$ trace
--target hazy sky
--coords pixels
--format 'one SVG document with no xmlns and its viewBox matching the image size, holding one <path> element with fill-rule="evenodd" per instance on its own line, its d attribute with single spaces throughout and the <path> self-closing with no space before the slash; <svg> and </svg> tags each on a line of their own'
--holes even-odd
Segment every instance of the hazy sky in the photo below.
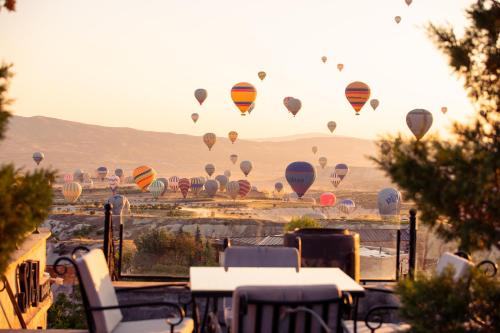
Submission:
<svg viewBox="0 0 500 333">
<path fill-rule="evenodd" d="M 19 0 L 16 13 L 0 12 L 0 59 L 14 63 L 15 77 L 9 94 L 17 100 L 13 108 L 16 114 L 24 116 L 41 115 L 95 124 L 200 135 L 209 131 L 225 136 L 230 129 L 238 131 L 241 138 L 279 136 L 310 132 L 327 132 L 326 123 L 334 119 L 338 125 L 334 134 L 370 138 L 387 132 L 408 131 L 405 121 L 406 113 L 415 108 L 425 108 L 434 113 L 433 130 L 449 128 L 451 119 L 466 120 L 473 112 L 460 83 L 452 74 L 445 59 L 428 39 L 424 27 L 427 22 L 450 23 L 460 28 L 465 24 L 464 9 L 472 2 L 468 0 L 415 0 L 409 8 L 403 0 L 259 0 L 248 1 L 228 0 L 84 0 Z M 345 85 L 356 79 L 370 84 L 373 96 L 382 102 L 375 113 L 367 104 L 357 117 L 344 96 Z M 250 115 L 242 118 L 230 98 L 231 85 L 241 81 L 253 82 L 258 91 L 255 111 Z M 294 119 L 281 102 L 286 95 L 302 99 L 303 107 Z M 207 88 L 208 98 L 200 108 L 193 95 L 195 88 Z M 194 112 L 201 114 L 198 123 L 194 125 L 189 116 Z M 267 78 L 262 82 L 256 77 L 259 70 L 267 71 Z M 442 105 L 448 106 L 448 113 L 444 117 L 439 110 Z M 340 62 L 346 66 L 340 74 L 335 67 Z M 403 18 L 399 26 L 393 21 L 396 14 Z M 319 58 L 328 56 L 328 62 L 324 65 Z"/>
</svg>

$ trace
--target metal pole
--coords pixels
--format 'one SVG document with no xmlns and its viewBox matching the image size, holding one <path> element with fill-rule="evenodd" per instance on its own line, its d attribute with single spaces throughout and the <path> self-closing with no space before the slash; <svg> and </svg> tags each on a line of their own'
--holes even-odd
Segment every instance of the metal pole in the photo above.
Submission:
<svg viewBox="0 0 500 333">
<path fill-rule="evenodd" d="M 400 276 L 400 256 L 401 238 L 401 232 L 398 228 L 397 232 L 396 249 L 396 280 L 399 280 Z"/>
<path fill-rule="evenodd" d="M 409 276 L 412 281 L 415 277 L 417 243 L 416 239 L 417 235 L 417 230 L 416 209 L 409 209 L 410 216 L 409 220 L 410 224 L 409 235 L 409 272 Z"/>
<path fill-rule="evenodd" d="M 111 219 L 111 205 L 107 202 L 104 206 L 105 211 L 104 226 L 103 251 L 107 262 L 108 262 L 109 248 L 110 242 L 112 245 L 112 239 L 110 239 Z"/>
</svg>

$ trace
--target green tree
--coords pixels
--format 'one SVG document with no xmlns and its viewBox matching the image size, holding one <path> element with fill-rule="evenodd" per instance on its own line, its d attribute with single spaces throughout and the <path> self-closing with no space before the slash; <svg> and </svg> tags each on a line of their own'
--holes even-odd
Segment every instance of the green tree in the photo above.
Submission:
<svg viewBox="0 0 500 333">
<path fill-rule="evenodd" d="M 53 195 L 50 183 L 54 178 L 54 171 L 39 169 L 33 172 L 25 172 L 10 164 L 0 166 L 0 274 L 4 273 L 7 266 L 10 255 L 26 237 L 33 230 L 47 218 L 52 201 Z M 6 95 L 11 77 L 11 65 L 0 65 L 0 139 L 4 138 L 11 113 L 6 109 L 11 102 Z"/>
<path fill-rule="evenodd" d="M 294 231 L 295 229 L 314 228 L 321 228 L 321 225 L 315 219 L 308 217 L 301 217 L 297 218 L 293 218 L 290 222 L 286 224 L 284 228 L 285 232 L 290 231 Z"/>
<path fill-rule="evenodd" d="M 405 140 L 401 135 L 387 137 L 379 142 L 379 155 L 372 158 L 392 179 L 405 192 L 407 197 L 415 202 L 420 214 L 421 221 L 436 231 L 438 235 L 446 241 L 458 241 L 460 248 L 468 252 L 481 249 L 500 248 L 500 120 L 499 112 L 500 100 L 500 53 L 498 48 L 500 25 L 500 3 L 495 0 L 478 0 L 467 12 L 470 23 L 461 37 L 457 36 L 451 26 L 442 27 L 430 24 L 428 28 L 429 35 L 448 58 L 451 67 L 463 82 L 468 95 L 478 111 L 472 124 L 453 124 L 453 138 L 447 142 L 434 137 L 419 141 Z"/>
</svg>

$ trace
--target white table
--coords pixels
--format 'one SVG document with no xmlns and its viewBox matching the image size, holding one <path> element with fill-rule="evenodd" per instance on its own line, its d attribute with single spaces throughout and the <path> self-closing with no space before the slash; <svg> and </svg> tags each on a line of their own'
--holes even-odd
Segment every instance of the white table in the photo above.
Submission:
<svg viewBox="0 0 500 333">
<path fill-rule="evenodd" d="M 226 270 L 222 267 L 190 267 L 190 286 L 192 294 L 196 296 L 231 296 L 233 291 L 240 286 L 263 286 L 310 285 L 336 285 L 341 291 L 345 291 L 357 296 L 364 296 L 364 288 L 339 268 L 300 268 L 298 272 L 295 268 L 261 267 L 230 267 Z"/>
</svg>

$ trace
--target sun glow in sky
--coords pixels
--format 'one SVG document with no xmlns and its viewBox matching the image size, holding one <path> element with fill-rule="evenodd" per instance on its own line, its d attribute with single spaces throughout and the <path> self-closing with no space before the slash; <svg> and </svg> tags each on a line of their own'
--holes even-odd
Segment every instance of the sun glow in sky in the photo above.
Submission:
<svg viewBox="0 0 500 333">
<path fill-rule="evenodd" d="M 426 108 L 434 114 L 434 123 L 430 132 L 440 130 L 443 135 L 453 120 L 466 121 L 473 111 L 461 84 L 452 73 L 445 58 L 428 39 L 424 26 L 429 22 L 449 23 L 461 30 L 465 23 L 464 10 L 471 4 L 471 0 L 414 0 L 409 8 L 403 0 L 260 0 L 248 1 L 226 0 L 106 0 L 19 0 L 16 13 L 0 12 L 0 59 L 14 64 L 15 77 L 9 94 L 17 100 L 12 108 L 17 115 L 27 116 L 40 115 L 94 124 L 199 135 L 211 131 L 224 136 L 231 130 L 239 131 L 241 139 L 280 136 L 311 132 L 329 133 L 325 123 L 331 120 L 338 122 L 334 135 L 374 138 L 381 134 L 402 131 L 409 134 L 405 121 L 406 113 L 415 108 Z M 380 107 L 374 112 L 367 103 L 359 116 L 355 115 L 344 95 L 345 85 L 357 80 L 366 82 L 371 87 L 372 97 L 380 100 Z M 231 85 L 241 81 L 253 82 L 258 91 L 256 107 L 250 116 L 242 117 L 230 98 Z M 281 103 L 285 96 L 293 96 L 302 100 L 302 108 L 294 119 Z M 208 99 L 200 107 L 192 94 L 196 88 L 208 89 Z M 259 70 L 267 71 L 267 77 L 262 83 L 257 76 Z M 195 111 L 201 115 L 195 125 L 189 116 Z M 403 18 L 399 26 L 393 19 L 397 14 Z M 336 68 L 337 63 L 343 63 L 345 67 L 341 73 Z M 442 116 L 440 107 L 448 106 L 448 113 Z M 326 65 L 320 61 L 323 55 L 329 57 Z"/>
</svg>

